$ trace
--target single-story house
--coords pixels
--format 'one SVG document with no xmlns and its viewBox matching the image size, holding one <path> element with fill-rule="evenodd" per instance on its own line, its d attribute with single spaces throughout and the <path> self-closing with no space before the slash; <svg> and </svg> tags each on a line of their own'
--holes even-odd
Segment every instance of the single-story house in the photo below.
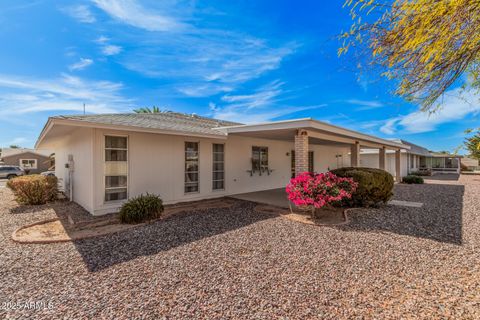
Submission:
<svg viewBox="0 0 480 320">
<path fill-rule="evenodd" d="M 398 181 L 400 177 L 401 150 L 410 148 L 410 146 L 336 126 L 309 118 L 284 121 L 276 121 L 249 125 L 172 112 L 148 114 L 118 114 L 59 116 L 49 118 L 36 143 L 36 148 L 46 148 L 55 150 L 57 164 L 55 172 L 70 199 L 78 203 L 95 216 L 116 211 L 126 199 L 148 192 L 160 195 L 166 204 L 224 196 L 285 187 L 292 175 L 299 172 L 312 171 L 320 172 L 344 166 L 360 166 L 360 148 L 378 148 L 379 168 L 385 167 L 387 150 L 394 150 Z"/>
<path fill-rule="evenodd" d="M 402 139 L 394 139 L 392 140 L 410 147 L 410 149 L 401 149 L 401 161 L 402 165 L 400 171 L 400 176 L 402 177 L 414 172 L 425 170 L 429 170 L 435 173 L 460 173 L 460 162 L 462 157 L 458 155 L 447 154 L 443 153 L 434 153 L 425 148 Z M 360 162 L 361 166 L 376 168 L 379 168 L 378 159 L 378 149 L 363 149 L 361 152 Z M 387 153 L 387 161 L 386 170 L 395 176 L 395 159 L 394 152 L 390 150 Z"/>
<path fill-rule="evenodd" d="M 22 168 L 26 171 L 31 174 L 35 174 L 43 172 L 49 170 L 52 164 L 52 160 L 50 156 L 51 152 L 48 150 L 37 150 L 22 148 L 4 148 L 1 155 L 0 162 L 1 164 L 18 166 Z"/>
</svg>

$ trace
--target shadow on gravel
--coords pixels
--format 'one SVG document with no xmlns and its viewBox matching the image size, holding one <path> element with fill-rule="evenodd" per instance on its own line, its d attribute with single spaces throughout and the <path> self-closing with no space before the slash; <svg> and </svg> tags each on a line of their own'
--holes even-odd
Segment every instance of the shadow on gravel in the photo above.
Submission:
<svg viewBox="0 0 480 320">
<path fill-rule="evenodd" d="M 423 208 L 417 208 L 397 206 L 391 205 L 375 209 L 358 209 L 351 213 L 349 217 L 351 221 L 348 225 L 337 227 L 342 230 L 375 231 L 388 232 L 433 240 L 445 243 L 449 243 L 458 245 L 462 245 L 462 219 L 464 186 L 457 184 L 435 184 L 433 181 L 431 184 L 419 185 L 402 185 L 396 186 L 396 191 L 401 191 L 401 200 L 424 202 Z"/>
<path fill-rule="evenodd" d="M 114 265 L 134 259 L 138 257 L 152 255 L 209 237 L 244 227 L 262 220 L 274 218 L 276 216 L 269 214 L 260 214 L 253 211 L 255 203 L 241 202 L 228 208 L 200 210 L 184 213 L 144 226 L 140 226 L 123 232 L 100 237 L 75 241 L 74 244 L 81 255 L 89 271 L 94 272 L 99 271 Z"/>
</svg>

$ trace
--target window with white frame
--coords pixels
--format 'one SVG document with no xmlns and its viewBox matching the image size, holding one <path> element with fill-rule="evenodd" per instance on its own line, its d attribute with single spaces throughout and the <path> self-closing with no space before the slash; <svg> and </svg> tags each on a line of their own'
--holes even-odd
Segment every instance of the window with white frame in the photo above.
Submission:
<svg viewBox="0 0 480 320">
<path fill-rule="evenodd" d="M 212 190 L 223 190 L 225 187 L 225 171 L 224 164 L 225 166 L 224 152 L 224 144 L 213 144 L 213 157 L 212 180 Z"/>
<path fill-rule="evenodd" d="M 37 159 L 20 159 L 19 162 L 19 166 L 23 169 L 37 169 Z"/>
<path fill-rule="evenodd" d="M 105 136 L 105 161 L 104 165 L 105 177 L 105 201 L 125 200 L 128 196 L 127 182 L 128 178 L 128 138 L 124 136 Z"/>
<path fill-rule="evenodd" d="M 185 142 L 185 176 L 184 193 L 190 193 L 199 192 L 199 142 Z"/>
<path fill-rule="evenodd" d="M 262 171 L 268 170 L 268 147 L 266 147 L 252 146 L 252 169 L 255 171 L 264 172 Z"/>
</svg>

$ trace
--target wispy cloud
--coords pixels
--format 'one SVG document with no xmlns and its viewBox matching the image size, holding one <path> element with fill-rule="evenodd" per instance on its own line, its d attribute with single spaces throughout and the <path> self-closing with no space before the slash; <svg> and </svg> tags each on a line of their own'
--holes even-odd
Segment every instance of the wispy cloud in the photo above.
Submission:
<svg viewBox="0 0 480 320">
<path fill-rule="evenodd" d="M 101 9 L 115 19 L 121 22 L 132 26 L 150 31 L 172 31 L 186 28 L 187 25 L 166 14 L 152 10 L 148 10 L 144 8 L 134 0 L 94 0 L 93 2 Z"/>
<path fill-rule="evenodd" d="M 365 100 L 353 99 L 352 99 L 345 100 L 346 103 L 358 106 L 356 109 L 358 111 L 362 111 L 376 109 L 384 107 L 384 104 L 378 101 L 374 100 Z"/>
<path fill-rule="evenodd" d="M 18 137 L 14 138 L 14 139 L 10 141 L 9 145 L 18 145 L 28 141 L 28 139 L 24 137 Z"/>
<path fill-rule="evenodd" d="M 433 113 L 418 111 L 388 119 L 380 129 L 380 131 L 386 134 L 393 134 L 400 131 L 408 133 L 419 133 L 433 131 L 440 125 L 464 119 L 468 115 L 475 115 L 480 113 L 480 97 L 477 92 L 471 91 L 463 92 L 459 89 L 454 89 L 446 93 L 441 104 L 441 108 Z"/>
<path fill-rule="evenodd" d="M 71 71 L 76 70 L 81 70 L 93 64 L 93 60 L 92 59 L 84 58 L 79 58 L 81 59 L 77 62 L 69 66 L 69 68 Z"/>
<path fill-rule="evenodd" d="M 83 103 L 86 103 L 88 112 L 95 113 L 118 112 L 118 111 L 127 110 L 129 105 L 132 101 L 122 96 L 121 91 L 123 88 L 122 84 L 105 81 L 89 81 L 66 74 L 62 74 L 59 78 L 49 79 L 38 79 L 12 76 L 8 75 L 0 75 L 0 111 L 5 115 L 12 116 L 30 113 L 50 111 L 79 111 L 83 110 Z"/>
<path fill-rule="evenodd" d="M 116 55 L 120 53 L 122 51 L 122 47 L 121 47 L 117 45 L 106 45 L 102 47 L 102 53 L 108 56 Z"/>
<path fill-rule="evenodd" d="M 301 111 L 320 108 L 326 106 L 325 104 L 306 106 L 291 106 L 281 103 L 284 99 L 282 97 L 284 83 L 277 80 L 270 83 L 258 89 L 251 93 L 239 95 L 224 95 L 221 99 L 225 104 L 221 106 L 210 104 L 210 109 L 214 117 L 220 119 L 237 121 L 243 123 L 256 123 L 271 120 L 283 116 Z"/>
<path fill-rule="evenodd" d="M 63 11 L 79 21 L 85 23 L 92 23 L 96 22 L 96 20 L 89 7 L 90 6 L 84 5 L 75 5 L 77 6 L 72 6 L 64 8 L 63 7 Z"/>
<path fill-rule="evenodd" d="M 121 43 L 134 41 L 135 45 L 122 52 L 122 57 L 117 61 L 125 67 L 149 77 L 167 79 L 186 84 L 173 86 L 180 94 L 196 97 L 203 97 L 231 91 L 247 81 L 257 78 L 279 67 L 284 59 L 295 52 L 300 45 L 296 42 L 290 42 L 274 45 L 265 40 L 254 37 L 244 33 L 220 27 L 212 28 L 208 21 L 208 13 L 202 13 L 202 17 L 193 15 L 194 9 L 184 1 L 165 1 L 150 3 L 148 8 L 133 0 L 120 1 L 108 0 L 95 0 L 96 5 L 117 21 L 136 28 L 124 29 L 112 32 L 111 36 Z M 110 40 L 106 39 L 100 43 L 105 49 Z"/>
</svg>

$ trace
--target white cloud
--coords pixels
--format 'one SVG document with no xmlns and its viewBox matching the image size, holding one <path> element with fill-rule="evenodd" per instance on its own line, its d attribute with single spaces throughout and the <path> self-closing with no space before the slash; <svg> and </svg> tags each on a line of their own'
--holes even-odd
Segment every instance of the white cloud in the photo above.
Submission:
<svg viewBox="0 0 480 320">
<path fill-rule="evenodd" d="M 285 83 L 278 81 L 274 81 L 249 94 L 239 95 L 224 95 L 221 100 L 227 103 L 223 107 L 216 106 L 212 109 L 214 118 L 228 120 L 244 123 L 256 123 L 271 120 L 286 115 L 301 111 L 315 109 L 326 106 L 324 104 L 309 106 L 292 106 L 280 104 L 282 100 L 281 96 L 283 92 L 282 87 Z"/>
<path fill-rule="evenodd" d="M 111 39 L 107 37 L 102 35 L 102 36 L 99 37 L 94 41 L 100 44 L 103 44 L 109 41 Z"/>
<path fill-rule="evenodd" d="M 355 110 L 360 111 L 375 109 L 380 108 L 384 106 L 384 104 L 378 101 L 374 100 L 365 100 L 353 99 L 352 99 L 345 100 L 346 103 L 358 106 L 360 106 Z"/>
<path fill-rule="evenodd" d="M 81 70 L 93 64 L 93 60 L 91 59 L 83 58 L 79 58 L 81 59 L 77 62 L 69 66 L 69 69 L 72 70 Z"/>
<path fill-rule="evenodd" d="M 388 134 L 393 134 L 399 131 L 404 131 L 408 133 L 419 133 L 433 131 L 440 125 L 460 120 L 471 114 L 475 115 L 480 113 L 480 97 L 475 91 L 470 91 L 462 92 L 459 88 L 446 92 L 441 102 L 440 108 L 433 113 L 423 112 L 419 110 L 406 115 L 403 115 L 389 119 L 385 123 L 380 129 L 381 132 Z"/>
<path fill-rule="evenodd" d="M 106 45 L 102 47 L 102 51 L 104 55 L 110 56 L 118 54 L 122 51 L 122 47 L 115 45 Z"/>
<path fill-rule="evenodd" d="M 273 45 L 264 40 L 230 29 L 219 27 L 212 28 L 209 19 L 208 12 L 193 9 L 194 1 L 154 1 L 144 6 L 133 0 L 120 1 L 112 0 L 95 0 L 96 5 L 117 21 L 136 28 L 113 30 L 111 36 L 118 41 L 126 42 L 134 41 L 135 45 L 124 51 L 118 62 L 128 69 L 138 72 L 148 77 L 168 79 L 184 84 L 171 87 L 184 95 L 196 97 L 209 96 L 234 90 L 241 84 L 278 68 L 286 57 L 294 53 L 299 46 L 297 42 L 291 42 Z M 97 43 L 106 46 L 110 40 L 102 37 L 102 40 L 97 39 Z M 162 32 L 141 32 L 145 30 Z"/>
<path fill-rule="evenodd" d="M 24 143 L 28 141 L 28 139 L 24 137 L 17 137 L 10 141 L 9 145 L 18 145 Z"/>
<path fill-rule="evenodd" d="M 86 103 L 88 113 L 97 113 L 116 112 L 129 109 L 129 105 L 132 101 L 122 96 L 120 92 L 123 88 L 122 84 L 105 81 L 89 81 L 63 73 L 59 78 L 51 79 L 40 79 L 20 77 L 4 75 L 0 75 L 0 112 L 5 115 L 12 116 L 35 112 L 54 111 L 83 111 L 83 103 Z"/>
<path fill-rule="evenodd" d="M 94 0 L 93 2 L 101 9 L 115 19 L 129 25 L 150 31 L 171 31 L 185 28 L 187 26 L 180 21 L 178 21 L 170 16 L 151 10 L 146 9 L 133 0 Z"/>
<path fill-rule="evenodd" d="M 96 22 L 96 20 L 94 16 L 91 12 L 89 6 L 85 5 L 77 5 L 75 6 L 71 6 L 63 9 L 63 11 L 79 21 L 85 23 L 92 23 Z"/>
</svg>

